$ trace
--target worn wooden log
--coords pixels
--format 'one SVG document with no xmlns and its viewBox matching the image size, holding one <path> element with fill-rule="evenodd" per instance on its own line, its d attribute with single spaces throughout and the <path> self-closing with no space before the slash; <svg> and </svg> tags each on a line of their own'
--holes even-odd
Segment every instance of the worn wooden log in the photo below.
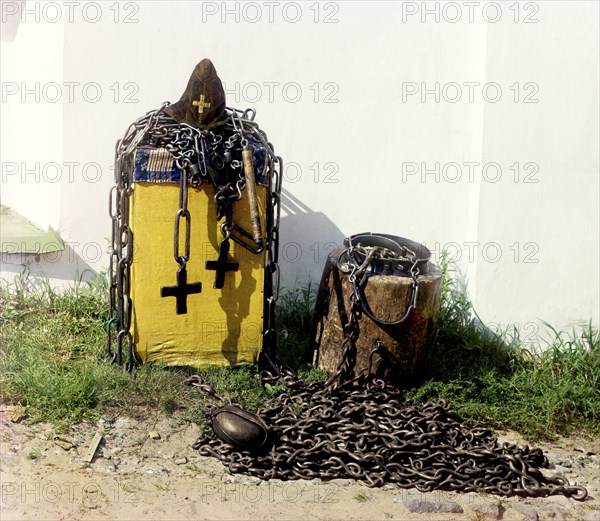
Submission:
<svg viewBox="0 0 600 521">
<path fill-rule="evenodd" d="M 429 262 L 425 273 L 418 276 L 418 292 L 415 310 L 411 311 L 406 320 L 396 325 L 382 325 L 372 320 L 363 313 L 358 320 L 359 336 L 356 342 L 356 358 L 355 371 L 369 366 L 369 358 L 374 347 L 381 341 L 385 349 L 383 356 L 374 353 L 370 372 L 399 387 L 407 387 L 413 385 L 421 379 L 434 326 L 435 319 L 440 307 L 442 273 L 438 267 Z M 337 268 L 337 260 L 344 247 L 340 247 L 329 254 L 324 270 L 316 301 L 311 340 L 314 363 L 331 374 L 337 370 L 344 351 L 344 335 L 343 326 L 348 323 L 350 315 L 350 296 L 353 288 L 346 275 Z M 409 276 L 370 274 L 364 288 L 364 296 L 372 313 L 377 319 L 389 322 L 395 322 L 404 315 L 411 301 L 413 279 Z"/>
</svg>

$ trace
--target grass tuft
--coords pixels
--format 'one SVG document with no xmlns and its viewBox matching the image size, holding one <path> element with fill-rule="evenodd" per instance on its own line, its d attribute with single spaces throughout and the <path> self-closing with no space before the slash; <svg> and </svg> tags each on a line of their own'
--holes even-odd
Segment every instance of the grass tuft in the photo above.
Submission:
<svg viewBox="0 0 600 521">
<path fill-rule="evenodd" d="M 306 288 L 295 288 L 284 293 L 280 296 L 277 307 L 278 343 L 278 355 L 293 368 L 301 368 L 308 370 L 307 366 L 311 360 L 308 360 L 310 349 L 310 333 L 312 325 L 312 316 L 317 294 L 317 290 L 309 283 Z"/>
<path fill-rule="evenodd" d="M 129 415 L 134 417 L 151 413 L 177 414 L 181 421 L 202 421 L 204 404 L 215 400 L 184 384 L 185 378 L 197 371 L 187 368 L 168 368 L 157 365 L 139 367 L 133 376 L 109 362 L 106 350 L 107 298 L 106 276 L 100 276 L 88 283 L 80 283 L 58 293 L 45 281 L 22 275 L 11 285 L 0 285 L 0 353 L 2 366 L 0 385 L 3 401 L 28 406 L 29 421 L 51 421 L 57 424 L 101 416 Z M 591 324 L 569 333 L 557 331 L 546 323 L 547 337 L 539 346 L 523 342 L 515 331 L 490 331 L 479 319 L 467 295 L 465 283 L 443 257 L 440 265 L 444 273 L 441 307 L 432 342 L 427 373 L 422 384 L 406 392 L 407 396 L 418 402 L 443 398 L 466 420 L 497 428 L 513 428 L 531 439 L 548 438 L 578 429 L 600 435 L 600 334 Z M 306 380 L 325 380 L 325 372 L 308 364 L 309 335 L 316 292 L 311 285 L 282 294 L 278 307 L 279 355 Z M 255 366 L 245 366 L 237 369 L 211 368 L 198 372 L 227 402 L 238 403 L 252 411 L 269 404 L 285 388 L 280 384 L 260 387 Z"/>
<path fill-rule="evenodd" d="M 452 271 L 452 267 L 443 256 L 440 264 L 444 275 L 441 307 L 431 348 L 425 383 L 408 391 L 408 396 L 419 402 L 442 398 L 448 400 L 454 410 L 466 420 L 494 427 L 515 429 L 531 439 L 553 437 L 557 434 L 568 434 L 575 429 L 600 434 L 600 335 L 590 324 L 569 334 L 557 331 L 547 324 L 548 338 L 526 349 L 516 333 L 507 330 L 495 332 L 485 327 L 475 312 L 466 292 L 463 280 Z"/>
</svg>

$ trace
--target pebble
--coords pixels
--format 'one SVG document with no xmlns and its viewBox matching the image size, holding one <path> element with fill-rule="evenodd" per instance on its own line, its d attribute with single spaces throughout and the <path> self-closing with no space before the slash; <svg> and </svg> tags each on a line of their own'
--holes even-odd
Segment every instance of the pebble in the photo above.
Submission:
<svg viewBox="0 0 600 521">
<path fill-rule="evenodd" d="M 248 476 L 240 474 L 227 474 L 222 477 L 222 481 L 229 483 L 235 483 L 243 485 L 259 485 L 262 481 L 261 479 L 255 476 Z"/>
<path fill-rule="evenodd" d="M 554 519 L 558 521 L 566 521 L 567 518 L 565 514 L 558 506 L 554 505 L 544 506 L 541 510 L 542 515 L 542 519 Z"/>
<path fill-rule="evenodd" d="M 568 468 L 562 465 L 555 465 L 553 469 L 551 470 L 553 470 L 555 474 L 563 474 L 571 472 L 570 468 L 572 468 L 572 465 Z"/>
<path fill-rule="evenodd" d="M 559 465 L 561 465 L 564 467 L 568 468 L 572 468 L 573 466 L 573 458 L 567 458 L 559 463 Z"/>
<path fill-rule="evenodd" d="M 94 470 L 104 473 L 112 473 L 116 472 L 117 468 L 113 463 L 103 458 L 97 460 L 93 465 Z"/>
<path fill-rule="evenodd" d="M 403 502 L 410 512 L 415 513 L 463 513 L 464 511 L 462 507 L 457 503 L 449 501 L 441 501 L 429 500 L 422 498 L 410 497 Z"/>
<path fill-rule="evenodd" d="M 493 498 L 481 497 L 474 496 L 468 505 L 475 513 L 482 514 L 487 519 L 495 519 L 499 520 L 502 519 L 505 509 L 500 501 Z"/>
<path fill-rule="evenodd" d="M 73 442 L 70 440 L 65 439 L 57 436 L 58 437 L 54 437 L 54 443 L 58 446 L 65 451 L 69 451 L 70 450 L 75 446 Z"/>
<path fill-rule="evenodd" d="M 178 465 L 182 465 L 187 464 L 187 459 L 186 457 L 182 457 L 175 460 L 175 464 Z"/>
<path fill-rule="evenodd" d="M 152 430 L 154 431 L 149 431 L 148 435 L 151 439 L 155 440 L 159 440 L 161 438 L 160 434 L 156 431 Z"/>
<path fill-rule="evenodd" d="M 600 512 L 596 511 L 594 512 L 592 512 L 584 517 L 582 520 L 583 521 L 598 521 L 600 518 Z"/>
<path fill-rule="evenodd" d="M 527 505 L 517 503 L 512 504 L 512 508 L 517 511 L 523 515 L 525 520 L 530 521 L 539 521 L 539 516 L 535 509 Z"/>
</svg>

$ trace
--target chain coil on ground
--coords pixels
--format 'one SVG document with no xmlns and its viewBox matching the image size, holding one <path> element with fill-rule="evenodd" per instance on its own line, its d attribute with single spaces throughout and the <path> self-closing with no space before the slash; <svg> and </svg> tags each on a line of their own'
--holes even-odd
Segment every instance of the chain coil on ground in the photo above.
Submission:
<svg viewBox="0 0 600 521">
<path fill-rule="evenodd" d="M 344 385 L 335 388 L 327 387 L 321 382 L 303 382 L 287 375 L 282 379 L 289 391 L 278 396 L 273 406 L 257 411 L 270 427 L 273 442 L 268 452 L 238 451 L 217 438 L 211 430 L 203 431 L 192 447 L 202 455 L 218 458 L 231 472 L 255 476 L 264 480 L 273 479 L 291 480 L 319 478 L 325 480 L 349 478 L 361 481 L 371 488 L 391 483 L 403 488 L 415 488 L 422 492 L 441 490 L 535 497 L 563 494 L 576 500 L 585 500 L 588 491 L 582 486 L 573 486 L 562 476 L 548 477 L 539 470 L 548 467 L 548 461 L 539 448 L 520 447 L 507 443 L 500 444 L 490 429 L 466 424 L 454 415 L 445 401 L 420 405 L 409 404 L 398 389 L 378 379 L 363 382 L 360 387 Z"/>
</svg>

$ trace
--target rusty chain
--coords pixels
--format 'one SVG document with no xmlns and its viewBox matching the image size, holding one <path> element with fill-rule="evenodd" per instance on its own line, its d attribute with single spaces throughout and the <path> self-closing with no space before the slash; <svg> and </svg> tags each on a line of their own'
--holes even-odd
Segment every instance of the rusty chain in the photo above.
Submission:
<svg viewBox="0 0 600 521">
<path fill-rule="evenodd" d="M 242 473 L 264 479 L 356 479 L 373 488 L 392 483 L 402 488 L 415 488 L 422 492 L 439 490 L 539 497 L 562 494 L 577 500 L 585 500 L 588 491 L 582 486 L 571 486 L 566 478 L 560 476 L 548 477 L 539 470 L 548 467 L 548 462 L 541 449 L 499 442 L 490 429 L 466 424 L 453 414 L 445 401 L 415 405 L 405 400 L 398 389 L 380 379 L 364 378 L 357 387 L 349 382 L 332 389 L 321 382 L 305 382 L 291 376 L 281 378 L 288 391 L 276 397 L 273 406 L 256 411 L 269 424 L 272 446 L 268 452 L 237 451 L 219 439 L 209 430 L 203 431 L 192 447 L 202 455 L 218 458 L 232 473 Z M 210 388 L 193 376 L 190 382 L 204 392 L 211 392 Z"/>
</svg>

